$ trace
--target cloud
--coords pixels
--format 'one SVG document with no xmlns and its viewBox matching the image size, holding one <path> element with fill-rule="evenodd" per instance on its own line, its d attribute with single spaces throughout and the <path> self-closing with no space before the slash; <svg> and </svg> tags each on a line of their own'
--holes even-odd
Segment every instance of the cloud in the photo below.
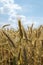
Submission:
<svg viewBox="0 0 43 65">
<path fill-rule="evenodd" d="M 0 13 L 3 14 L 3 7 L 0 7 Z"/>
<path fill-rule="evenodd" d="M 0 7 L 0 14 L 8 14 L 9 16 L 9 21 L 13 19 L 11 18 L 15 18 L 18 12 L 17 13 L 18 9 L 20 12 L 22 9 L 23 8 L 19 5 L 14 3 L 14 0 L 0 0 L 0 4 L 1 2 L 0 6 L 2 4 L 4 5 Z M 16 10 L 17 10 L 17 11 L 16 12 Z"/>
<path fill-rule="evenodd" d="M 2 0 L 0 1 L 3 5 L 3 8 L 7 8 L 6 7 L 10 10 L 21 10 L 22 9 L 20 5 L 19 7 L 19 5 L 14 3 L 14 0 Z"/>
</svg>

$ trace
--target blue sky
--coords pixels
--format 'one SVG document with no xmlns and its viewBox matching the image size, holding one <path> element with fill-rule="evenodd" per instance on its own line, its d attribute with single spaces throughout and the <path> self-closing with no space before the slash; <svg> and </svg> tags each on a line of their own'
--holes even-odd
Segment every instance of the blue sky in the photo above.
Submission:
<svg viewBox="0 0 43 65">
<path fill-rule="evenodd" d="M 33 23 L 34 23 L 34 27 L 36 27 L 42 24 L 43 26 L 43 0 L 0 0 L 0 25 L 6 24 L 9 23 L 11 24 L 11 26 L 16 28 L 17 26 L 17 22 L 18 18 L 20 18 L 22 22 L 22 23 L 25 27 L 32 24 Z"/>
<path fill-rule="evenodd" d="M 30 17 L 34 16 L 35 17 L 43 17 L 43 0 L 23 0 L 19 1 L 21 0 L 16 0 L 15 2 L 21 5 L 24 9 L 24 13 L 23 14 Z"/>
</svg>

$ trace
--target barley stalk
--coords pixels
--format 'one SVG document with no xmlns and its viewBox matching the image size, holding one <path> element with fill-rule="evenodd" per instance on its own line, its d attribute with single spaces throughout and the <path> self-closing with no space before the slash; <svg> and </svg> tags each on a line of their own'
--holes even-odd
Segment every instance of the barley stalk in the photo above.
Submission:
<svg viewBox="0 0 43 65">
<path fill-rule="evenodd" d="M 10 24 L 5 24 L 7 25 L 3 25 L 2 28 L 5 28 L 6 26 L 10 26 Z"/>
<path fill-rule="evenodd" d="M 14 48 L 16 48 L 13 41 L 11 39 L 2 29 L 3 34 L 8 38 L 8 39 L 11 43 Z"/>
<path fill-rule="evenodd" d="M 22 65 L 28 65 L 27 54 L 25 47 L 24 47 L 23 51 L 24 55 L 24 64 Z"/>
<path fill-rule="evenodd" d="M 22 29 L 21 21 L 19 19 L 18 22 L 19 30 L 21 38 L 23 38 L 23 34 Z"/>
</svg>

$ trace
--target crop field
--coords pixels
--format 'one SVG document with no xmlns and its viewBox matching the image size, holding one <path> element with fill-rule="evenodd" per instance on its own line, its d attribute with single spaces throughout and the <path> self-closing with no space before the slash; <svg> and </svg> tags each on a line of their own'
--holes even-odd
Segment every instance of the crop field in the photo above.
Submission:
<svg viewBox="0 0 43 65">
<path fill-rule="evenodd" d="M 9 26 L 9 23 L 8 25 L 4 25 L 0 30 L 0 65 L 43 65 L 43 25 L 39 25 L 41 26 L 37 28 L 33 28 L 33 23 L 30 28 L 29 26 L 27 31 L 21 23 L 21 20 L 18 20 L 18 28 L 19 29 L 15 30 L 12 28 L 10 29 L 5 27 Z"/>
</svg>

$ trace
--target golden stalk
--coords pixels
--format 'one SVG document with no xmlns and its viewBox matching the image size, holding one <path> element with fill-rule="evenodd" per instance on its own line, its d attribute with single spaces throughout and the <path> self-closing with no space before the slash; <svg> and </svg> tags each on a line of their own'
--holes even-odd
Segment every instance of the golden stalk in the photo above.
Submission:
<svg viewBox="0 0 43 65">
<path fill-rule="evenodd" d="M 14 48 L 16 48 L 13 41 L 12 40 L 2 29 L 3 34 L 8 38 L 8 39 L 11 43 Z"/>
<path fill-rule="evenodd" d="M 25 48 L 25 46 L 23 50 L 24 56 L 23 54 L 24 58 L 24 65 L 28 65 L 27 53 Z"/>
<path fill-rule="evenodd" d="M 23 38 L 23 34 L 22 29 L 21 21 L 19 19 L 18 22 L 19 30 L 21 38 Z"/>
<path fill-rule="evenodd" d="M 10 24 L 5 24 L 7 25 L 3 25 L 2 28 L 5 28 L 6 26 L 10 26 Z"/>
</svg>

